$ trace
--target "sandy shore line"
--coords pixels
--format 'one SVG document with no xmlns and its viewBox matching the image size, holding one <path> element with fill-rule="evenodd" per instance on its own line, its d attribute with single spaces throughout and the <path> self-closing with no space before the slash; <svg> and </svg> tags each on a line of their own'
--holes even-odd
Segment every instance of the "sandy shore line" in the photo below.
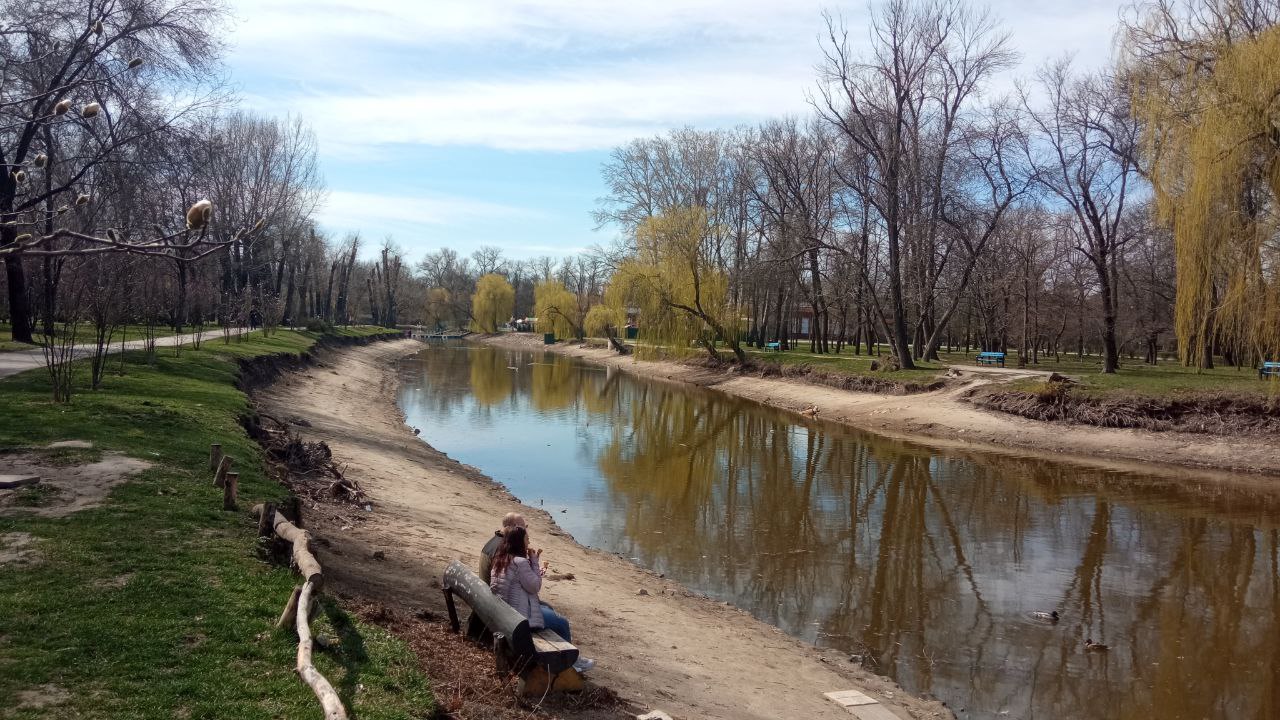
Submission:
<svg viewBox="0 0 1280 720">
<path fill-rule="evenodd" d="M 476 469 L 456 463 L 412 435 L 394 401 L 398 383 L 395 361 L 422 348 L 418 341 L 403 340 L 338 351 L 321 366 L 286 377 L 254 396 L 267 412 L 306 420 L 305 439 L 326 441 L 348 476 L 357 479 L 373 499 L 373 512 L 340 513 L 318 504 L 303 510 L 333 588 L 403 608 L 444 610 L 438 581 L 447 563 L 456 557 L 475 565 L 479 550 L 505 512 L 521 511 L 530 519 L 531 535 L 552 563 L 552 574 L 572 574 L 575 579 L 547 583 L 543 596 L 572 620 L 575 643 L 601 663 L 591 677 L 638 706 L 664 710 L 675 718 L 741 720 L 855 717 L 822 696 L 824 692 L 857 688 L 883 703 L 859 709 L 862 720 L 953 717 L 940 703 L 914 699 L 889 680 L 866 672 L 838 653 L 814 649 L 735 608 L 689 593 L 685 588 L 612 555 L 582 547 L 557 528 L 550 514 L 521 504 Z"/>
<path fill-rule="evenodd" d="M 899 439 L 922 441 L 937 447 L 1033 456 L 1112 469 L 1181 477 L 1189 482 L 1224 483 L 1248 490 L 1280 493 L 1280 455 L 1271 439 L 1109 428 L 1039 421 L 981 409 L 961 398 L 970 388 L 990 381 L 978 373 L 969 373 L 969 381 L 937 391 L 910 395 L 889 395 L 850 391 L 782 379 L 751 377 L 669 361 L 644 361 L 618 355 L 612 350 L 565 343 L 543 346 L 540 335 L 509 334 L 474 338 L 479 342 L 503 348 L 550 351 L 618 368 L 642 376 L 708 387 L 767 405 L 797 411 L 817 405 L 819 418 Z"/>
</svg>

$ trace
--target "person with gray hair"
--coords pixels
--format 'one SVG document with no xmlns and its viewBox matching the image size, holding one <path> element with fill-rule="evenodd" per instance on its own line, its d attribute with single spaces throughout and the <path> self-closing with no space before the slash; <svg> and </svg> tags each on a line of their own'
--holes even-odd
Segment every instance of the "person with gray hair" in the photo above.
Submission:
<svg viewBox="0 0 1280 720">
<path fill-rule="evenodd" d="M 491 573 L 493 557 L 500 546 L 505 533 L 513 527 L 519 527 L 527 529 L 527 524 L 523 515 L 511 511 L 503 517 L 500 530 L 495 531 L 494 536 L 482 547 L 479 568 L 479 576 L 487 586 L 492 580 Z"/>
</svg>

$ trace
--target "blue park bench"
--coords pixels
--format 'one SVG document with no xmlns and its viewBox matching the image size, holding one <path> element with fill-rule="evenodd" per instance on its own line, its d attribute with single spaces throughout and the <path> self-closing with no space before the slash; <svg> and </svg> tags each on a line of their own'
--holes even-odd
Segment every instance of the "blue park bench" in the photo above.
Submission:
<svg viewBox="0 0 1280 720">
<path fill-rule="evenodd" d="M 776 352 L 781 352 L 781 346 L 780 342 L 770 342 L 765 345 L 766 349 Z"/>
<path fill-rule="evenodd" d="M 1280 377 L 1280 362 L 1263 362 L 1259 370 L 1259 376 L 1261 380 L 1273 376 Z"/>
<path fill-rule="evenodd" d="M 1005 367 L 1005 353 L 1001 352 L 980 352 L 975 359 L 978 365 L 997 365 L 1001 367 Z"/>
</svg>

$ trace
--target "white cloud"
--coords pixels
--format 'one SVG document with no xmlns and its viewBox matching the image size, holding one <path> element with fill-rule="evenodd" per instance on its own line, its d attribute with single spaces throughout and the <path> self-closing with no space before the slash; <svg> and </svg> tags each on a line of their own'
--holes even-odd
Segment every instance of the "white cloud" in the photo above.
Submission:
<svg viewBox="0 0 1280 720">
<path fill-rule="evenodd" d="M 397 226 L 418 227 L 428 226 L 457 228 L 478 220 L 527 220 L 540 214 L 530 209 L 466 198 L 442 195 L 391 195 L 352 191 L 330 191 L 319 213 L 320 221 L 328 227 L 355 230 L 371 227 L 393 227 Z"/>
<path fill-rule="evenodd" d="M 254 104 L 261 108 L 300 113 L 315 125 L 325 151 L 342 156 L 373 155 L 378 146 L 403 143 L 569 151 L 605 148 L 684 124 L 729 126 L 783 114 L 808 112 L 804 94 L 814 86 L 824 6 L 843 14 L 855 39 L 863 37 L 867 6 L 860 0 L 842 2 L 750 0 L 652 0 L 642 3 L 577 0 L 431 0 L 427 3 L 386 0 L 263 0 L 244 2 L 237 37 L 240 61 L 285 80 L 283 90 Z M 1077 50 L 1082 65 L 1096 65 L 1107 53 L 1118 10 L 1114 2 L 1049 3 L 1004 1 L 994 6 L 1026 60 L 1021 75 L 1046 58 Z M 994 86 L 1005 92 L 1013 85 L 1008 77 Z M 467 62 L 449 60 L 463 54 Z"/>
<path fill-rule="evenodd" d="M 651 0 L 639 4 L 611 0 L 275 0 L 239 0 L 236 14 L 245 21 L 239 32 L 242 44 L 278 47 L 281 43 L 309 46 L 322 53 L 341 56 L 361 49 L 357 46 L 324 43 L 330 37 L 411 44 L 445 44 L 514 43 L 541 48 L 560 46 L 570 41 L 607 43 L 612 49 L 681 35 L 771 39 L 788 30 L 817 32 L 813 22 L 829 3 L 818 0 Z M 860 14 L 865 5 L 854 6 Z"/>
<path fill-rule="evenodd" d="M 573 151 L 610 148 L 637 136 L 652 134 L 681 125 L 729 125 L 807 109 L 804 89 L 787 78 L 760 76 L 738 69 L 692 69 L 672 66 L 642 69 L 603 69 L 538 79 L 418 83 L 402 89 L 299 97 L 290 102 L 291 109 L 310 119 L 323 142 L 330 139 L 352 147 L 405 143 L 433 145 L 480 145 L 504 149 Z"/>
</svg>

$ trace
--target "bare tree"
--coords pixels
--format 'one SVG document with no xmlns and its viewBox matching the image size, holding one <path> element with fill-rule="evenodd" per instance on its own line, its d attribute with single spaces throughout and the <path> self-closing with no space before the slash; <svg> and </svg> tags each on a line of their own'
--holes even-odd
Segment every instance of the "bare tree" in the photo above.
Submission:
<svg viewBox="0 0 1280 720">
<path fill-rule="evenodd" d="M 103 236 L 53 228 L 48 221 L 70 207 L 93 201 L 94 170 L 122 152 L 173 126 L 193 108 L 206 103 L 210 96 L 198 92 L 196 102 L 161 113 L 154 108 L 153 98 L 174 96 L 160 89 L 173 81 L 208 77 L 219 45 L 211 30 L 219 25 L 221 6 L 208 0 L 137 0 L 125 3 L 108 0 L 51 0 L 36 3 L 7 0 L 0 5 L 0 164 L 0 254 L 4 258 L 14 338 L 30 342 L 33 315 L 28 300 L 26 258 L 113 250 L 172 255 L 176 246 L 202 252 L 207 239 L 201 233 L 198 244 L 181 232 L 118 229 Z"/>
<path fill-rule="evenodd" d="M 1072 73 L 1069 60 L 1064 59 L 1044 66 L 1037 76 L 1038 94 L 1044 97 L 1044 107 L 1034 106 L 1027 91 L 1022 98 L 1032 122 L 1033 140 L 1026 145 L 1027 156 L 1036 169 L 1036 181 L 1074 217 L 1075 250 L 1087 258 L 1095 273 L 1101 307 L 1104 373 L 1115 373 L 1119 365 L 1117 338 L 1117 292 L 1119 260 L 1129 237 L 1124 228 L 1129 195 L 1137 178 L 1136 155 L 1138 125 L 1128 110 L 1128 100 L 1111 79 L 1103 76 L 1077 76 Z"/>
<path fill-rule="evenodd" d="M 964 116 L 976 95 L 994 73 L 1011 64 L 1015 57 L 989 15 L 971 10 L 959 0 L 949 0 L 919 5 L 903 0 L 891 0 L 876 11 L 871 24 L 871 47 L 866 58 L 861 58 L 842 23 L 828 16 L 822 79 L 814 106 L 854 149 L 859 166 L 836 165 L 843 181 L 872 210 L 876 233 L 882 235 L 887 257 L 886 272 L 889 294 L 889 318 L 881 321 L 898 360 L 904 368 L 912 368 L 906 278 L 914 263 L 919 287 L 937 275 L 947 193 L 943 191 L 957 154 L 958 137 L 964 126 Z M 933 294 L 924 288 L 920 313 L 930 323 Z"/>
</svg>

